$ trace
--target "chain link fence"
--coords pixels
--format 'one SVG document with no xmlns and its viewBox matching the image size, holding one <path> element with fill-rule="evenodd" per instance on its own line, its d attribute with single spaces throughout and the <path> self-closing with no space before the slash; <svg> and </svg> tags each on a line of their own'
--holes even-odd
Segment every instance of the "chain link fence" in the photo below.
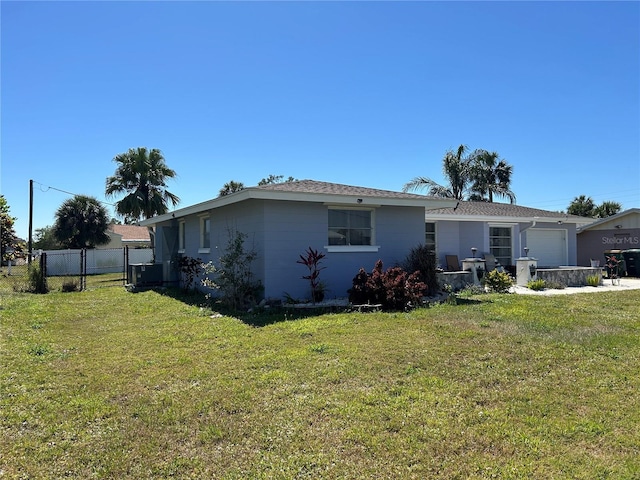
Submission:
<svg viewBox="0 0 640 480">
<path fill-rule="evenodd" d="M 134 249 L 125 247 L 113 249 L 90 249 L 41 251 L 33 255 L 31 265 L 21 259 L 17 262 L 8 262 L 0 268 L 0 292 L 23 292 L 32 291 L 34 281 L 30 274 L 30 270 L 39 269 L 44 276 L 49 291 L 69 291 L 116 286 L 123 286 L 127 280 L 127 273 L 130 264 L 141 263 L 153 263 L 154 256 L 152 249 Z"/>
</svg>

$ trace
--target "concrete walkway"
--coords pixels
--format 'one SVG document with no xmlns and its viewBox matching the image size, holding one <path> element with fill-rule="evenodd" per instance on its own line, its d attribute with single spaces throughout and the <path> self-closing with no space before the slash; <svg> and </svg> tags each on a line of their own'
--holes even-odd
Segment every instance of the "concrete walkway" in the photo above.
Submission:
<svg viewBox="0 0 640 480">
<path fill-rule="evenodd" d="M 540 295 L 555 295 L 564 294 L 587 293 L 592 293 L 608 291 L 622 291 L 640 289 L 640 278 L 626 277 L 621 279 L 620 280 L 620 285 L 612 285 L 612 281 L 609 279 L 603 279 L 603 284 L 597 287 L 588 286 L 574 287 L 567 287 L 563 289 L 547 289 L 540 291 L 535 291 L 528 288 L 527 287 L 517 286 L 512 287 L 510 291 L 517 294 Z"/>
</svg>

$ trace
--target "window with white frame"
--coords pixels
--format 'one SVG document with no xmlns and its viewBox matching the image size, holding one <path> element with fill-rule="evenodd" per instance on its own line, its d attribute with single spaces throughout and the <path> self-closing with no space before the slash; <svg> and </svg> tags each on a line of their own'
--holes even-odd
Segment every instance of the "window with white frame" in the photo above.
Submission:
<svg viewBox="0 0 640 480">
<path fill-rule="evenodd" d="M 210 219 L 207 215 L 206 217 L 200 217 L 200 244 L 199 253 L 208 253 L 210 249 Z"/>
<path fill-rule="evenodd" d="M 436 252 L 436 224 L 432 222 L 425 222 L 425 247 L 430 251 Z"/>
<path fill-rule="evenodd" d="M 186 232 L 185 231 L 185 221 L 181 220 L 178 225 L 179 227 L 179 245 L 178 247 L 179 253 L 184 253 L 185 249 Z"/>
<path fill-rule="evenodd" d="M 328 246 L 371 246 L 373 243 L 373 210 L 369 209 L 351 209 L 329 208 L 328 213 Z"/>
<path fill-rule="evenodd" d="M 512 228 L 509 226 L 490 226 L 489 232 L 490 236 L 489 240 L 490 244 L 490 252 L 502 266 L 512 265 Z"/>
</svg>

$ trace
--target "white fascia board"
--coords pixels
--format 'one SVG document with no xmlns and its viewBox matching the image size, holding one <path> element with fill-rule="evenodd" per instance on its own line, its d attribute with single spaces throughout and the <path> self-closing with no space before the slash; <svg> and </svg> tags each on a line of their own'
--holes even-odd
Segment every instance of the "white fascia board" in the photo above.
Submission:
<svg viewBox="0 0 640 480">
<path fill-rule="evenodd" d="M 569 219 L 564 216 L 550 217 L 529 217 L 507 216 L 492 216 L 470 215 L 430 215 L 427 210 L 426 215 L 426 221 L 434 221 L 438 220 L 445 221 L 454 221 L 500 223 L 522 223 L 535 221 L 539 223 L 556 223 L 560 222 L 570 224 L 580 225 L 584 223 L 573 219 Z"/>
<path fill-rule="evenodd" d="M 377 207 L 381 205 L 390 206 L 411 206 L 437 209 L 442 208 L 454 207 L 458 201 L 454 200 L 428 197 L 415 199 L 411 198 L 375 197 L 352 195 L 334 195 L 319 193 L 293 192 L 279 191 L 251 188 L 247 188 L 235 193 L 203 202 L 148 219 L 140 222 L 140 226 L 149 226 L 194 214 L 200 213 L 217 208 L 251 199 L 293 201 L 315 203 Z M 358 203 L 358 199 L 363 200 Z"/>
</svg>

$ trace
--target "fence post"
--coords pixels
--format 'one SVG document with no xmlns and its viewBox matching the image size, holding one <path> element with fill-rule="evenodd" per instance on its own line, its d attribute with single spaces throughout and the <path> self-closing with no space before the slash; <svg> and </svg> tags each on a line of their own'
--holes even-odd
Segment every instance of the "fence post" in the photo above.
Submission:
<svg viewBox="0 0 640 480">
<path fill-rule="evenodd" d="M 86 286 L 86 249 L 82 248 L 80 252 L 80 291 L 85 290 Z"/>
<path fill-rule="evenodd" d="M 129 246 L 127 245 L 125 246 L 124 247 L 124 268 L 125 270 L 123 279 L 125 283 L 125 285 L 130 283 L 129 266 Z"/>
<path fill-rule="evenodd" d="M 40 256 L 39 261 L 40 265 L 40 273 L 43 278 L 47 278 L 47 262 L 46 260 L 47 256 L 46 252 L 43 252 Z"/>
</svg>

